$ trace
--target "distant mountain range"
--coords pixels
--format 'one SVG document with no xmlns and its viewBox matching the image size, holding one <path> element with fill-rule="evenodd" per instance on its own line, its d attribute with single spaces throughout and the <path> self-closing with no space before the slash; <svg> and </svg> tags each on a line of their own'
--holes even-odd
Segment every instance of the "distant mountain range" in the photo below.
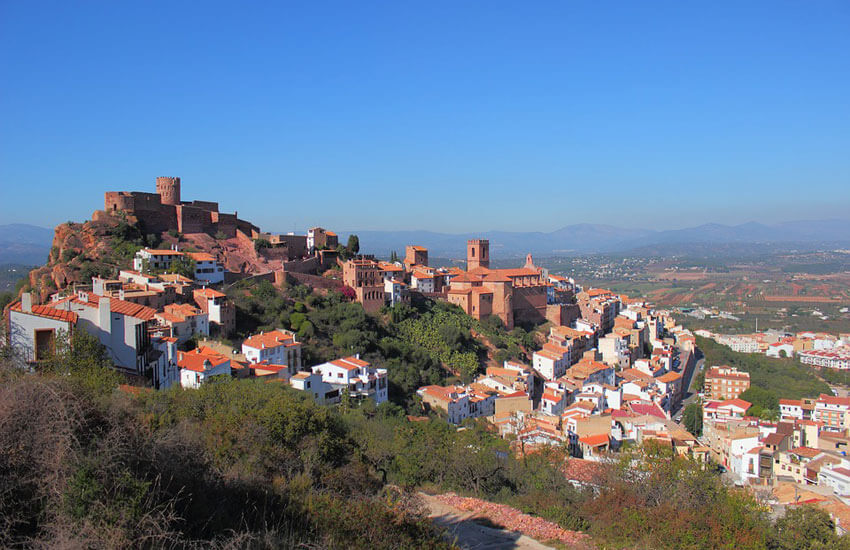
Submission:
<svg viewBox="0 0 850 550">
<path fill-rule="evenodd" d="M 800 243 L 809 246 L 819 243 L 847 246 L 850 242 L 850 220 L 835 219 L 819 221 L 795 221 L 769 225 L 751 222 L 739 225 L 706 224 L 689 228 L 661 231 L 596 224 L 575 224 L 550 232 L 514 232 L 496 231 L 456 234 L 412 230 L 398 231 L 360 231 L 340 232 L 343 244 L 350 233 L 358 234 L 363 252 L 385 256 L 395 251 L 402 255 L 406 244 L 415 244 L 427 247 L 432 256 L 464 258 L 466 240 L 474 238 L 489 238 L 493 256 L 503 258 L 522 256 L 529 252 L 538 255 L 568 255 L 638 251 L 652 251 L 657 254 L 670 253 L 680 254 L 690 244 L 699 244 L 702 250 L 711 245 L 737 244 Z M 0 225 L 0 263 L 12 263 L 40 265 L 45 262 L 52 244 L 54 230 L 26 224 Z"/>
<path fill-rule="evenodd" d="M 0 225 L 0 263 L 11 263 L 29 265 L 41 265 L 46 262 L 53 242 L 54 230 L 27 224 Z"/>
<path fill-rule="evenodd" d="M 850 220 L 837 220 L 797 221 L 768 225 L 751 222 L 739 225 L 706 224 L 689 228 L 659 231 L 594 224 L 579 224 L 566 226 L 553 232 L 515 232 L 493 231 L 479 233 L 449 234 L 426 231 L 353 231 L 342 234 L 345 239 L 349 233 L 358 234 L 363 250 L 380 255 L 386 255 L 393 251 L 403 254 L 405 244 L 416 244 L 427 247 L 433 256 L 464 257 L 466 239 L 477 238 L 489 238 L 493 256 L 510 257 L 531 253 L 541 255 L 571 255 L 593 253 L 626 252 L 638 249 L 650 249 L 662 252 L 667 248 L 680 250 L 688 243 L 705 245 L 737 243 L 767 243 L 850 244 Z"/>
</svg>

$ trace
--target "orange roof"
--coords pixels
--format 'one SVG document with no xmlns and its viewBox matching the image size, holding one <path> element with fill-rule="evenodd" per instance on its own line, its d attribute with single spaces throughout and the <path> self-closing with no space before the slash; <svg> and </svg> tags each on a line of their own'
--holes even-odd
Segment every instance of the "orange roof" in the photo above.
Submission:
<svg viewBox="0 0 850 550">
<path fill-rule="evenodd" d="M 798 447 L 790 450 L 789 452 L 797 455 L 809 458 L 813 458 L 822 452 L 821 450 L 807 447 Z"/>
<path fill-rule="evenodd" d="M 657 378 L 658 381 L 666 383 L 672 382 L 682 378 L 682 375 L 679 373 L 671 371 Z"/>
<path fill-rule="evenodd" d="M 817 400 L 820 403 L 831 405 L 837 405 L 850 406 L 850 397 L 838 397 L 832 396 L 825 394 L 820 394 Z"/>
<path fill-rule="evenodd" d="M 780 399 L 779 402 L 780 405 L 795 406 L 802 406 L 802 400 L 782 399 Z"/>
<path fill-rule="evenodd" d="M 148 321 L 154 319 L 157 311 L 149 307 L 118 299 L 119 298 L 109 298 L 111 312 Z M 88 294 L 88 302 L 84 301 L 78 297 L 73 298 L 73 302 L 92 307 L 98 307 L 101 297 L 93 294 Z"/>
<path fill-rule="evenodd" d="M 213 350 L 211 348 L 202 346 L 190 352 L 179 352 L 178 357 L 178 368 L 191 370 L 197 372 L 205 372 L 205 361 L 209 362 L 209 368 L 215 367 L 229 361 L 228 357 Z"/>
<path fill-rule="evenodd" d="M 604 289 L 593 288 L 587 290 L 586 293 L 591 297 L 601 296 L 606 295 L 613 295 L 612 291 Z"/>
<path fill-rule="evenodd" d="M 487 288 L 483 287 L 475 287 L 471 289 L 471 292 L 475 294 L 493 294 L 493 291 Z"/>
<path fill-rule="evenodd" d="M 451 283 L 459 282 L 478 282 L 482 280 L 482 277 L 477 275 L 465 272 L 459 274 L 452 278 Z"/>
<path fill-rule="evenodd" d="M 158 275 L 158 278 L 164 281 L 169 282 L 176 283 L 180 282 L 185 283 L 192 283 L 193 281 L 192 279 L 176 273 L 170 274 L 164 274 Z"/>
<path fill-rule="evenodd" d="M 191 258 L 196 261 L 216 261 L 216 257 L 210 254 L 202 252 L 190 252 L 186 254 Z"/>
<path fill-rule="evenodd" d="M 609 436 L 606 434 L 594 434 L 583 437 L 579 439 L 580 442 L 593 447 L 597 447 L 603 445 L 607 445 L 609 442 Z"/>
<path fill-rule="evenodd" d="M 500 269 L 492 270 L 493 273 L 510 278 L 528 276 L 540 276 L 539 272 L 533 269 L 527 268 L 516 268 L 512 269 Z"/>
<path fill-rule="evenodd" d="M 196 289 L 194 292 L 195 295 L 207 298 L 215 298 L 226 297 L 226 294 L 223 293 L 210 288 L 205 288 L 201 289 Z"/>
<path fill-rule="evenodd" d="M 732 405 L 741 408 L 745 410 L 749 409 L 751 407 L 751 403 L 739 398 L 727 400 L 716 406 L 719 407 L 724 407 Z"/>
<path fill-rule="evenodd" d="M 536 355 L 538 355 L 544 358 L 556 361 L 562 360 L 563 356 L 559 354 L 556 354 L 547 350 L 541 350 L 533 353 Z"/>
<path fill-rule="evenodd" d="M 73 312 L 57 309 L 50 306 L 33 304 L 31 307 L 31 315 L 51 319 L 72 323 L 76 323 L 78 319 L 78 315 Z M 17 302 L 10 307 L 11 311 L 19 312 L 23 313 L 21 302 Z"/>
<path fill-rule="evenodd" d="M 542 398 L 549 401 L 561 401 L 564 396 L 564 392 L 552 388 L 546 387 L 543 392 Z"/>
<path fill-rule="evenodd" d="M 342 358 L 330 361 L 329 363 L 335 366 L 343 368 L 350 371 L 355 369 L 369 367 L 370 365 L 369 363 L 361 360 L 353 356 L 348 356 L 350 357 Z"/>
<path fill-rule="evenodd" d="M 294 337 L 279 330 L 272 331 L 251 336 L 243 342 L 243 345 L 257 349 L 278 347 L 295 342 Z"/>
</svg>

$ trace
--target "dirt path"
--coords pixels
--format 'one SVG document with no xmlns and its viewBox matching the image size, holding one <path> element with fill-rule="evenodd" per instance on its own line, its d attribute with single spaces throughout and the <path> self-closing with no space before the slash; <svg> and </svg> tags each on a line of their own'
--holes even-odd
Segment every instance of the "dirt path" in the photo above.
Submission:
<svg viewBox="0 0 850 550">
<path fill-rule="evenodd" d="M 483 523 L 487 522 L 487 518 L 482 518 L 473 512 L 464 511 L 440 502 L 435 496 L 419 493 L 429 510 L 429 515 L 437 525 L 446 529 L 449 535 L 460 548 L 471 550 L 555 550 L 551 547 L 544 545 L 522 534 L 494 527 L 488 527 L 475 521 L 474 518 Z"/>
</svg>

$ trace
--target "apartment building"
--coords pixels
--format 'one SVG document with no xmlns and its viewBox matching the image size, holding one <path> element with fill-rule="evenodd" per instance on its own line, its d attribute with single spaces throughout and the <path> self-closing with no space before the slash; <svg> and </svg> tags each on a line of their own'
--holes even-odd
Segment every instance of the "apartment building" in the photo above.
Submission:
<svg viewBox="0 0 850 550">
<path fill-rule="evenodd" d="M 736 368 L 727 366 L 715 366 L 709 368 L 705 375 L 705 395 L 706 399 L 715 400 L 727 400 L 736 398 L 750 387 L 750 377 L 749 373 L 743 372 L 739 372 Z"/>
</svg>

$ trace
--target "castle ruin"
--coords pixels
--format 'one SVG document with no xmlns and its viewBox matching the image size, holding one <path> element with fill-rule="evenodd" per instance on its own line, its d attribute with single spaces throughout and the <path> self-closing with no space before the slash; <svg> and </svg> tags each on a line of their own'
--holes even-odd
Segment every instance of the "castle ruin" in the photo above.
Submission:
<svg viewBox="0 0 850 550">
<path fill-rule="evenodd" d="M 250 236 L 260 230 L 249 222 L 238 219 L 238 213 L 228 214 L 219 212 L 218 202 L 198 201 L 181 201 L 181 182 L 179 177 L 156 177 L 156 193 L 129 191 L 105 192 L 105 208 L 106 213 L 124 212 L 128 218 L 141 226 L 146 233 L 160 233 L 171 230 L 175 230 L 185 234 L 196 233 L 206 233 L 213 236 L 220 232 L 228 238 L 235 237 L 237 229 Z"/>
</svg>

